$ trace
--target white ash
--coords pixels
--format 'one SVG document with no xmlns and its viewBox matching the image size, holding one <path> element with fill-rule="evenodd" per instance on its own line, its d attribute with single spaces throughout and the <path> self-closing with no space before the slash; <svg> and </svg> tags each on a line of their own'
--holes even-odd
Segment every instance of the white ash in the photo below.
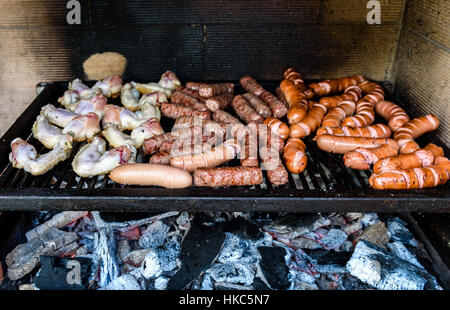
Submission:
<svg viewBox="0 0 450 310">
<path fill-rule="evenodd" d="M 231 233 L 226 233 L 226 239 L 224 243 L 223 247 L 217 259 L 218 263 L 229 263 L 238 261 L 242 263 L 254 264 L 260 261 L 261 257 L 257 249 L 258 246 L 269 246 L 272 242 L 272 237 L 268 234 L 264 234 L 264 238 L 254 241 L 249 239 L 245 239 L 237 236 Z"/>
<path fill-rule="evenodd" d="M 406 244 L 414 246 L 418 246 L 418 244 L 411 232 L 406 228 L 407 224 L 399 218 L 395 216 L 395 218 L 388 220 L 387 223 L 388 232 L 391 240 L 394 241 L 398 241 L 404 244 Z"/>
<path fill-rule="evenodd" d="M 352 224 L 346 226 L 345 225 L 344 232 L 349 235 L 354 234 L 361 232 L 363 228 L 363 224 L 359 221 Z"/>
<path fill-rule="evenodd" d="M 352 242 L 351 242 L 347 240 L 348 241 L 346 241 L 342 244 L 341 251 L 348 252 L 352 251 L 353 247 L 353 246 Z"/>
<path fill-rule="evenodd" d="M 374 224 L 380 221 L 377 214 L 375 213 L 365 213 L 361 219 L 362 220 L 360 220 L 363 226 L 366 227 Z"/>
<path fill-rule="evenodd" d="M 328 232 L 321 240 L 324 246 L 325 247 L 329 249 L 335 249 L 335 250 L 339 249 L 342 245 L 347 239 L 347 234 L 343 231 L 339 229 L 335 229 L 333 228 L 328 231 Z"/>
<path fill-rule="evenodd" d="M 99 211 L 93 211 L 91 213 L 95 222 L 95 224 L 98 230 L 107 227 L 113 228 L 120 231 L 127 231 L 134 227 L 145 225 L 156 221 L 176 216 L 180 213 L 176 211 L 167 212 L 155 215 L 150 217 L 137 220 L 133 220 L 120 222 L 105 222 L 101 217 Z"/>
<path fill-rule="evenodd" d="M 178 267 L 177 259 L 179 254 L 181 250 L 180 246 L 176 241 L 171 241 L 162 247 L 155 248 L 151 248 L 147 254 L 141 266 L 141 273 L 147 280 L 157 278 L 165 272 L 171 271 Z"/>
<path fill-rule="evenodd" d="M 180 230 L 188 230 L 190 227 L 190 217 L 188 212 L 184 211 L 177 217 L 176 222 Z"/>
<path fill-rule="evenodd" d="M 378 289 L 387 290 L 422 290 L 426 288 L 440 289 L 435 279 L 424 270 L 394 255 L 389 254 L 381 248 L 364 240 L 360 240 L 357 244 L 354 252 L 351 258 L 347 263 L 347 271 L 352 275 L 358 278 L 363 282 L 368 284 Z"/>
<path fill-rule="evenodd" d="M 139 241 L 139 246 L 142 248 L 152 248 L 160 246 L 164 244 L 166 240 L 170 227 L 161 221 L 156 221 L 151 223 L 143 233 L 142 231 L 142 235 Z"/>
<path fill-rule="evenodd" d="M 103 290 L 142 290 L 142 289 L 139 283 L 135 277 L 130 274 L 125 274 L 119 277 L 118 277 L 113 280 L 106 286 L 100 289 Z"/>
<path fill-rule="evenodd" d="M 156 290 L 164 290 L 168 287 L 167 286 L 169 279 L 161 276 L 161 277 L 156 278 L 154 282 L 154 286 Z"/>
<path fill-rule="evenodd" d="M 213 290 L 214 288 L 213 280 L 210 274 L 209 273 L 205 273 L 202 280 L 200 288 L 202 290 Z"/>
<path fill-rule="evenodd" d="M 95 232 L 94 243 L 94 255 L 98 256 L 99 265 L 99 269 L 100 278 L 98 283 L 99 287 L 104 287 L 110 283 L 113 280 L 120 275 L 119 266 L 116 256 L 116 242 L 113 229 L 109 228 L 105 228 L 96 233 Z"/>
<path fill-rule="evenodd" d="M 393 242 L 387 245 L 389 249 L 392 253 L 396 255 L 400 258 L 413 264 L 420 268 L 425 269 L 424 268 L 419 262 L 413 254 L 406 248 L 404 244 L 398 241 Z"/>
<path fill-rule="evenodd" d="M 233 263 L 217 264 L 214 265 L 207 271 L 216 282 L 223 282 L 233 284 L 252 285 L 255 273 L 249 266 L 236 262 Z"/>
</svg>

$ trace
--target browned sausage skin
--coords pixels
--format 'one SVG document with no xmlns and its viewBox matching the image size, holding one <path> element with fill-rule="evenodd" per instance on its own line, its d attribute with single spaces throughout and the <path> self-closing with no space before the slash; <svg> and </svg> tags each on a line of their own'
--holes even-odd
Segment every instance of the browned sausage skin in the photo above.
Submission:
<svg viewBox="0 0 450 310">
<path fill-rule="evenodd" d="M 194 184 L 197 186 L 213 187 L 234 186 L 244 186 L 257 185 L 262 183 L 263 176 L 261 168 L 257 167 L 244 167 L 241 166 L 237 167 L 230 167 L 208 168 L 199 168 L 194 171 Z"/>
</svg>

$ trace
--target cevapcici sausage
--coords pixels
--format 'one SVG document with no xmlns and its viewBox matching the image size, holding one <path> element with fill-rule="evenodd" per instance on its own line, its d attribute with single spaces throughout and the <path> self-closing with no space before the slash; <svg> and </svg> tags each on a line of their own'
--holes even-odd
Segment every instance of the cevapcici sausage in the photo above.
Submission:
<svg viewBox="0 0 450 310">
<path fill-rule="evenodd" d="M 210 112 L 208 111 L 201 111 L 188 107 L 174 104 L 166 103 L 162 103 L 161 107 L 161 111 L 164 116 L 166 117 L 175 119 L 181 116 L 186 115 L 190 115 L 205 119 L 210 119 L 211 117 Z"/>
<path fill-rule="evenodd" d="M 170 165 L 176 167 L 181 168 L 187 171 L 192 172 L 197 168 L 204 167 L 215 167 L 235 158 L 238 153 L 240 152 L 240 148 L 239 144 L 232 140 L 226 140 L 223 144 L 213 148 L 212 150 L 207 152 L 193 155 L 189 155 L 171 158 Z"/>
<path fill-rule="evenodd" d="M 436 186 L 445 184 L 448 180 L 450 176 L 450 162 L 447 158 L 439 157 L 440 159 L 439 163 L 435 165 L 421 168 L 414 168 L 403 170 L 384 171 L 378 174 L 373 173 L 369 179 L 370 185 L 375 189 L 418 189 L 436 187 Z"/>
<path fill-rule="evenodd" d="M 423 149 L 407 154 L 402 154 L 378 160 L 375 164 L 373 168 L 374 173 L 381 173 L 382 171 L 395 170 L 403 170 L 413 168 L 419 168 L 432 165 L 434 161 L 434 156 L 432 152 L 428 150 Z"/>
<path fill-rule="evenodd" d="M 306 147 L 302 140 L 295 138 L 289 138 L 286 143 L 283 150 L 283 156 L 286 167 L 291 173 L 300 173 L 304 171 L 307 165 L 307 157 L 305 151 Z"/>
<path fill-rule="evenodd" d="M 267 170 L 267 174 L 270 184 L 277 186 L 286 184 L 288 181 L 288 174 L 285 168 L 282 163 L 279 153 L 279 151 L 275 149 L 271 149 L 267 145 L 260 148 L 259 152 L 262 163 L 263 169 Z"/>
<path fill-rule="evenodd" d="M 259 113 L 262 117 L 266 118 L 272 115 L 271 110 L 266 104 L 265 102 L 260 99 L 260 98 L 251 93 L 246 93 L 242 95 L 247 100 L 257 113 Z"/>
<path fill-rule="evenodd" d="M 256 128 L 256 124 L 252 123 L 245 127 L 245 129 L 243 132 L 242 137 L 239 142 L 241 146 L 240 161 L 242 166 L 255 167 L 259 167 L 258 152 L 258 129 Z"/>
<path fill-rule="evenodd" d="M 409 153 L 416 150 L 418 145 L 413 140 L 428 132 L 430 132 L 438 128 L 439 124 L 438 118 L 430 114 L 418 117 L 406 123 L 395 132 L 393 136 L 394 139 L 397 140 L 400 146 L 400 153 L 404 154 Z"/>
<path fill-rule="evenodd" d="M 389 138 L 391 134 L 391 131 L 389 127 L 383 124 L 377 124 L 369 126 L 362 128 L 355 128 L 343 126 L 344 127 L 332 127 L 334 128 L 326 127 L 321 127 L 317 130 L 315 140 L 319 136 L 326 134 L 340 136 L 366 137 L 367 138 Z"/>
<path fill-rule="evenodd" d="M 264 120 L 264 124 L 266 124 L 271 131 L 276 135 L 278 135 L 281 139 L 285 140 L 289 135 L 289 127 L 283 122 L 276 118 L 272 117 L 269 117 Z"/>
<path fill-rule="evenodd" d="M 189 187 L 192 183 L 192 176 L 187 172 L 181 169 L 164 165 L 142 164 L 125 164 L 113 169 L 109 176 L 111 180 L 118 183 L 128 185 L 143 185 L 150 186 L 154 185 L 169 188 L 184 188 Z"/>
<path fill-rule="evenodd" d="M 270 108 L 272 112 L 272 115 L 277 118 L 281 118 L 285 116 L 288 112 L 288 110 L 283 102 L 282 102 L 275 96 L 271 93 L 267 91 L 264 91 L 261 95 L 260 97 Z"/>
<path fill-rule="evenodd" d="M 323 118 L 327 111 L 326 107 L 319 103 L 315 103 L 312 107 L 308 112 L 306 117 L 301 121 L 297 123 L 291 125 L 289 129 L 289 136 L 296 138 L 303 138 L 309 135 L 317 129 L 320 125 Z"/>
<path fill-rule="evenodd" d="M 167 132 L 169 133 L 166 133 L 154 136 L 148 139 L 144 140 L 143 146 L 143 150 L 145 154 L 153 154 L 157 152 L 164 141 L 169 141 L 174 140 L 178 138 L 177 135 L 172 132 Z"/>
<path fill-rule="evenodd" d="M 185 115 L 177 118 L 173 126 L 172 131 L 177 130 L 188 128 L 194 126 L 206 126 L 212 123 L 216 124 L 220 124 L 220 123 L 213 120 L 199 118 L 192 115 Z"/>
<path fill-rule="evenodd" d="M 260 96 L 265 90 L 256 80 L 249 76 L 245 76 L 240 79 L 240 83 L 243 88 L 248 92 L 255 94 L 256 96 Z"/>
<path fill-rule="evenodd" d="M 394 132 L 401 127 L 410 120 L 410 119 L 406 112 L 399 106 L 389 101 L 383 101 L 378 102 L 375 106 L 375 110 L 377 114 L 381 116 L 387 121 L 389 126 Z"/>
<path fill-rule="evenodd" d="M 219 110 L 213 113 L 213 119 L 218 122 L 227 124 L 242 125 L 243 125 L 237 118 L 226 112 L 222 110 Z"/>
<path fill-rule="evenodd" d="M 232 83 L 218 83 L 214 84 L 208 84 L 200 86 L 198 90 L 200 96 L 204 98 L 211 98 L 211 97 L 220 95 L 225 94 L 233 94 L 234 90 L 234 84 Z"/>
<path fill-rule="evenodd" d="M 186 84 L 186 88 L 193 89 L 191 90 L 200 91 L 198 90 L 202 87 L 204 87 L 208 86 L 208 84 L 203 82 L 187 82 Z"/>
<path fill-rule="evenodd" d="M 398 154 L 398 146 L 395 148 L 388 144 L 384 144 L 374 148 L 359 148 L 353 151 L 347 152 L 343 157 L 345 165 L 353 169 L 364 170 L 369 170 L 371 165 L 376 162 L 385 158 L 393 156 Z"/>
<path fill-rule="evenodd" d="M 365 81 L 365 78 L 361 76 L 353 76 L 351 77 L 347 77 L 336 79 L 330 79 L 322 81 L 318 83 L 313 83 L 308 86 L 313 89 L 315 95 L 319 97 L 326 96 L 333 93 L 338 93 L 343 92 L 347 87 L 354 86 L 361 82 Z"/>
<path fill-rule="evenodd" d="M 205 104 L 208 109 L 213 112 L 217 111 L 218 110 L 222 110 L 228 107 L 233 99 L 233 94 L 231 93 L 227 93 L 220 95 L 212 97 L 211 97 L 205 100 Z"/>
<path fill-rule="evenodd" d="M 171 156 L 170 153 L 166 152 L 162 152 L 160 151 L 151 156 L 149 162 L 151 164 L 169 165 L 170 163 Z"/>
<path fill-rule="evenodd" d="M 189 107 L 201 111 L 206 111 L 208 110 L 206 106 L 201 102 L 195 98 L 187 94 L 183 91 L 177 90 L 172 94 L 171 99 L 170 98 L 172 104 L 183 105 L 181 106 Z"/>
<path fill-rule="evenodd" d="M 354 137 L 344 136 L 324 135 L 320 135 L 317 140 L 317 144 L 320 149 L 328 152 L 340 154 L 344 154 L 350 151 L 354 150 L 358 148 L 374 148 L 379 146 L 383 144 L 390 144 L 394 148 L 398 145 L 397 141 L 392 139 L 380 138 L 374 138 Z"/>
<path fill-rule="evenodd" d="M 230 167 L 208 168 L 199 168 L 194 171 L 194 184 L 197 186 L 215 187 L 220 186 L 244 186 L 257 185 L 262 183 L 263 176 L 261 168 L 257 167 L 244 167 L 241 166 L 237 167 Z"/>
<path fill-rule="evenodd" d="M 262 123 L 263 119 L 260 114 L 259 114 L 255 111 L 244 97 L 240 95 L 238 95 L 233 98 L 232 104 L 231 102 L 232 107 L 236 113 L 244 122 L 248 124 L 252 122 L 258 123 Z"/>
<path fill-rule="evenodd" d="M 186 87 L 181 87 L 176 90 L 182 92 L 190 96 L 195 98 L 196 99 L 201 102 L 203 101 L 203 98 L 199 95 L 198 90 L 196 90 Z"/>
</svg>

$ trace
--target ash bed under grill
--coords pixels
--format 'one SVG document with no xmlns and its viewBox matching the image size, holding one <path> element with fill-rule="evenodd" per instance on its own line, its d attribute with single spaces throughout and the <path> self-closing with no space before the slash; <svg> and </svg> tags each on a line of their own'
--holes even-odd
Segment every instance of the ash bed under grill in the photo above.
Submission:
<svg viewBox="0 0 450 310">
<path fill-rule="evenodd" d="M 289 183 L 280 187 L 272 187 L 265 173 L 263 183 L 258 186 L 215 188 L 190 187 L 185 189 L 166 189 L 158 187 L 123 186 L 113 182 L 106 176 L 99 176 L 91 178 L 80 178 L 72 170 L 71 163 L 82 143 L 75 144 L 70 158 L 42 176 L 35 177 L 28 173 L 12 167 L 8 158 L 11 140 L 19 136 L 34 145 L 39 152 L 48 152 L 32 135 L 31 128 L 42 107 L 49 103 L 59 105 L 56 100 L 67 88 L 67 82 L 56 82 L 47 86 L 0 140 L 0 210 L 89 210 L 112 211 L 154 211 L 187 210 L 191 212 L 206 211 L 246 211 L 317 212 L 321 211 L 334 212 L 358 211 L 363 212 L 403 212 L 407 211 L 446 212 L 450 211 L 450 184 L 430 189 L 397 191 L 393 190 L 374 190 L 369 187 L 368 180 L 371 172 L 354 170 L 345 167 L 341 156 L 320 151 L 311 136 L 303 140 L 307 146 L 308 166 L 302 174 L 289 174 Z M 450 153 L 443 143 L 433 139 L 433 134 L 428 134 L 417 140 L 422 146 L 431 141 L 443 147 L 446 155 Z M 171 129 L 173 121 L 163 117 L 161 123 L 167 132 Z M 149 158 L 140 149 L 136 162 L 148 162 Z M 276 83 L 267 82 L 261 84 L 273 93 Z M 236 87 L 236 93 L 242 93 L 241 87 Z M 408 111 L 412 117 L 418 116 L 412 111 Z M 121 104 L 117 99 L 108 102 Z"/>
</svg>

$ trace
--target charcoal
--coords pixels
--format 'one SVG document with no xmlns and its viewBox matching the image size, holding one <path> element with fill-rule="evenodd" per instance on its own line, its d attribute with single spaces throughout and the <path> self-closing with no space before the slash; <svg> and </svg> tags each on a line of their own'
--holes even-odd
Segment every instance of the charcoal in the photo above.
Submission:
<svg viewBox="0 0 450 310">
<path fill-rule="evenodd" d="M 161 277 L 156 278 L 154 282 L 154 286 L 156 290 L 164 290 L 168 287 L 167 286 L 169 279 L 165 277 L 161 276 Z"/>
<path fill-rule="evenodd" d="M 77 241 L 78 237 L 75 233 L 70 233 L 53 228 L 51 228 L 38 237 L 31 240 L 26 243 L 18 245 L 16 248 L 7 255 L 5 261 L 8 267 L 7 271 L 8 277 L 12 280 L 17 280 L 29 273 L 39 264 L 39 256 L 45 255 L 54 256 L 67 253 L 71 251 L 75 251 L 78 247 Z"/>
<path fill-rule="evenodd" d="M 340 280 L 341 280 L 339 276 L 333 276 L 335 275 L 330 276 L 325 274 L 321 274 L 317 282 L 319 289 L 324 290 L 336 290 L 340 288 L 341 287 Z"/>
<path fill-rule="evenodd" d="M 353 248 L 353 246 L 352 242 L 347 240 L 347 241 L 344 242 L 341 248 L 341 251 L 347 252 L 351 252 Z"/>
<path fill-rule="evenodd" d="M 144 260 L 141 266 L 141 273 L 147 280 L 156 278 L 166 272 L 171 271 L 178 266 L 177 259 L 180 253 L 180 245 L 175 241 L 170 241 L 162 246 L 155 248 L 151 248 L 146 255 Z"/>
<path fill-rule="evenodd" d="M 373 287 L 367 284 L 362 282 L 357 278 L 347 273 L 343 276 L 341 288 L 347 290 L 364 290 L 373 289 Z"/>
<path fill-rule="evenodd" d="M 119 240 L 117 244 L 117 256 L 120 262 L 123 262 L 124 258 L 130 253 L 131 249 L 130 244 L 128 240 Z"/>
<path fill-rule="evenodd" d="M 292 284 L 291 289 L 296 290 L 317 290 L 319 289 L 316 283 L 316 277 L 309 273 L 304 271 L 299 270 L 295 270 L 294 272 L 294 276 L 292 280 Z"/>
<path fill-rule="evenodd" d="M 135 250 L 130 252 L 123 258 L 123 262 L 132 266 L 138 267 L 141 266 L 141 265 L 149 251 L 151 250 L 151 248 L 149 249 L 143 249 Z"/>
<path fill-rule="evenodd" d="M 387 244 L 389 245 L 388 246 L 388 247 L 391 252 L 396 255 L 400 258 L 405 260 L 423 269 L 425 268 L 418 262 L 418 261 L 414 255 L 406 248 L 404 244 L 398 241 Z"/>
<path fill-rule="evenodd" d="M 190 225 L 190 217 L 188 212 L 183 212 L 177 217 L 176 222 L 180 229 L 186 230 L 189 229 Z"/>
<path fill-rule="evenodd" d="M 303 238 L 299 237 L 290 241 L 291 246 L 295 248 L 306 249 L 317 249 L 322 248 L 321 244 L 314 240 L 309 239 L 307 238 Z"/>
<path fill-rule="evenodd" d="M 36 238 L 52 228 L 61 228 L 74 221 L 82 217 L 86 216 L 89 212 L 85 211 L 64 211 L 66 212 L 61 212 L 53 216 L 52 218 L 36 227 L 26 233 L 26 237 L 28 241 L 32 239 Z"/>
<path fill-rule="evenodd" d="M 167 289 L 172 290 L 177 290 L 182 289 L 195 278 L 211 266 L 221 249 L 225 239 L 224 226 L 222 223 L 216 224 L 212 227 L 203 225 L 203 218 L 201 214 L 196 214 L 191 224 L 191 227 L 182 242 L 180 258 L 182 265 L 181 269 L 170 279 Z"/>
<path fill-rule="evenodd" d="M 254 241 L 250 239 L 245 239 L 231 233 L 227 232 L 225 241 L 222 249 L 217 260 L 222 263 L 227 263 L 239 261 L 239 262 L 244 263 L 252 264 L 257 263 L 260 259 L 259 252 L 255 249 L 259 246 L 264 245 L 270 245 L 272 240 L 269 234 L 265 235 L 261 233 L 260 237 L 265 237 L 265 238 Z"/>
<path fill-rule="evenodd" d="M 257 277 L 255 277 L 253 282 L 253 286 L 255 290 L 270 290 L 270 289 L 267 285 L 261 278 Z"/>
<path fill-rule="evenodd" d="M 98 283 L 100 288 L 107 286 L 110 282 L 120 275 L 118 260 L 116 256 L 116 240 L 114 234 L 113 228 L 104 228 L 94 235 L 94 255 L 97 256 L 99 263 L 99 272 L 100 278 Z"/>
<path fill-rule="evenodd" d="M 150 218 L 161 213 L 156 212 L 99 212 L 99 215 L 102 220 L 107 223 L 118 223 L 123 222 L 138 221 L 146 218 Z"/>
<path fill-rule="evenodd" d="M 258 250 L 262 258 L 260 264 L 261 270 L 265 278 L 269 284 L 273 289 L 286 289 L 289 287 L 288 276 L 289 270 L 286 264 L 285 258 L 286 254 L 286 249 L 279 247 L 258 247 Z"/>
<path fill-rule="evenodd" d="M 18 290 L 23 291 L 35 291 L 40 289 L 34 284 L 21 284 L 23 285 L 19 285 Z M 0 289 L 2 289 L 1 287 Z"/>
<path fill-rule="evenodd" d="M 321 241 L 324 246 L 325 247 L 329 249 L 339 249 L 342 245 L 347 239 L 347 234 L 343 231 L 339 229 L 335 229 L 333 228 L 328 231 L 328 232 L 321 240 Z"/>
<path fill-rule="evenodd" d="M 364 213 L 363 217 L 360 220 L 360 221 L 364 227 L 366 227 L 374 224 L 378 222 L 379 222 L 378 215 L 375 213 Z"/>
<path fill-rule="evenodd" d="M 112 212 L 110 215 L 110 212 L 103 212 L 93 211 L 91 213 L 95 222 L 97 229 L 100 230 L 106 227 L 114 228 L 114 229 L 122 231 L 128 231 L 130 228 L 145 225 L 166 218 L 178 215 L 180 213 L 176 211 L 161 213 L 148 212 L 142 213 L 123 213 Z M 109 214 L 106 217 L 105 214 Z"/>
<path fill-rule="evenodd" d="M 238 217 L 226 222 L 224 230 L 234 234 L 241 238 L 248 239 L 256 241 L 264 237 L 264 235 L 259 228 L 259 227 L 241 217 Z"/>
<path fill-rule="evenodd" d="M 37 274 L 34 278 L 33 283 L 41 290 L 84 290 L 88 289 L 96 274 L 96 265 L 92 259 L 87 257 L 63 258 L 51 256 L 40 256 L 41 267 Z"/>
<path fill-rule="evenodd" d="M 352 224 L 348 225 L 344 227 L 344 232 L 349 235 L 354 234 L 362 230 L 363 226 L 361 222 L 360 221 Z"/>
<path fill-rule="evenodd" d="M 112 280 L 108 285 L 101 289 L 104 290 L 142 290 L 142 288 L 139 283 L 137 279 L 133 276 L 129 274 L 125 274 Z"/>
<path fill-rule="evenodd" d="M 319 250 L 305 250 L 307 257 L 316 270 L 321 273 L 346 273 L 346 264 L 351 257 L 351 253 L 347 252 L 339 252 L 317 249 Z"/>
<path fill-rule="evenodd" d="M 387 251 L 370 242 L 361 239 L 356 246 L 353 254 L 347 264 L 347 271 L 352 275 L 358 278 L 363 282 L 368 284 L 378 289 L 397 290 L 409 290 L 436 289 L 441 289 L 434 278 L 422 269 L 394 255 L 389 254 Z"/>
<path fill-rule="evenodd" d="M 158 247 L 164 244 L 167 238 L 168 233 L 170 228 L 165 224 L 161 221 L 152 222 L 142 234 L 141 238 L 139 240 L 139 246 L 144 249 Z"/>
<path fill-rule="evenodd" d="M 283 236 L 290 239 L 294 239 L 299 236 L 322 227 L 330 225 L 330 220 L 326 218 L 319 214 L 315 213 L 316 214 L 289 214 L 275 220 L 270 224 L 265 226 L 264 229 L 275 233 Z"/>
<path fill-rule="evenodd" d="M 394 218 L 387 221 L 387 228 L 390 235 L 390 239 L 393 241 L 398 241 L 404 244 L 412 245 L 413 246 L 418 246 L 417 242 L 412 234 L 406 227 L 407 224 L 403 221 L 397 217 Z"/>
<path fill-rule="evenodd" d="M 346 219 L 350 221 L 354 221 L 362 218 L 364 215 L 363 213 L 355 212 L 348 212 L 350 213 L 345 213 L 345 215 L 344 215 Z"/>
<path fill-rule="evenodd" d="M 385 247 L 389 240 L 388 231 L 385 224 L 382 222 L 378 222 L 374 224 L 373 224 L 365 229 L 361 236 L 360 235 L 359 240 L 365 240 L 370 242 L 380 247 L 386 248 Z"/>
<path fill-rule="evenodd" d="M 215 264 L 207 271 L 216 282 L 222 282 L 232 284 L 236 284 L 249 285 L 253 283 L 254 271 L 246 265 L 239 263 L 227 263 L 223 264 L 219 263 L 220 264 Z"/>
</svg>

